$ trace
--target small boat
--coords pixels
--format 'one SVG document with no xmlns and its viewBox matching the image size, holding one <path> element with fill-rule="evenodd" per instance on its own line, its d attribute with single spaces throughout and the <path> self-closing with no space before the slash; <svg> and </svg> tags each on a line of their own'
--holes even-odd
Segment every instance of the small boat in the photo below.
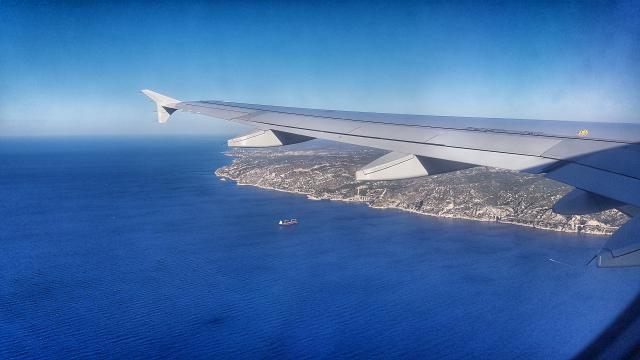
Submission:
<svg viewBox="0 0 640 360">
<path fill-rule="evenodd" d="M 297 219 L 283 219 L 285 220 L 280 220 L 278 224 L 282 226 L 288 226 L 298 224 L 298 223 Z"/>
</svg>

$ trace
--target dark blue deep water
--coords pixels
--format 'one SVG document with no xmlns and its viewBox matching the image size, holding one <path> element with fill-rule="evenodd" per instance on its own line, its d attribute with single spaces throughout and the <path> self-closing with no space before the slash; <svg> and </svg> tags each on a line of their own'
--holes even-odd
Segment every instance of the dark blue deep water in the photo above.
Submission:
<svg viewBox="0 0 640 360">
<path fill-rule="evenodd" d="M 345 357 L 378 358 L 568 358 L 594 338 L 633 297 L 640 288 L 638 269 L 599 269 L 583 265 L 605 240 L 601 237 L 557 233 L 504 225 L 432 218 L 399 211 L 370 209 L 358 204 L 307 200 L 304 196 L 268 191 L 221 181 L 213 175 L 214 169 L 228 162 L 223 139 L 202 137 L 148 138 L 78 138 L 0 139 L 0 358 L 188 358 L 328 358 Z M 302 224 L 289 228 L 278 228 L 277 219 L 298 216 Z"/>
</svg>

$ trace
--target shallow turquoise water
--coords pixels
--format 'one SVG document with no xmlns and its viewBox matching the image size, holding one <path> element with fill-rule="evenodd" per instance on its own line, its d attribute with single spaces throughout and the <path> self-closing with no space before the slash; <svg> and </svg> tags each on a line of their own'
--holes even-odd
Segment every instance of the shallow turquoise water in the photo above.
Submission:
<svg viewBox="0 0 640 360">
<path fill-rule="evenodd" d="M 220 153 L 225 149 L 223 139 L 202 137 L 149 138 L 73 138 L 1 139 L 0 145 L 0 358 L 40 357 L 75 358 L 95 357 L 128 358 L 185 357 L 195 358 L 336 357 L 545 358 L 568 358 L 587 345 L 639 291 L 638 269 L 601 269 L 583 266 L 605 238 L 541 231 L 506 225 L 434 218 L 393 210 L 376 210 L 357 204 L 307 200 L 304 196 L 268 191 L 217 180 L 212 171 L 229 160 Z M 276 220 L 296 216 L 302 224 L 280 229 Z"/>
</svg>

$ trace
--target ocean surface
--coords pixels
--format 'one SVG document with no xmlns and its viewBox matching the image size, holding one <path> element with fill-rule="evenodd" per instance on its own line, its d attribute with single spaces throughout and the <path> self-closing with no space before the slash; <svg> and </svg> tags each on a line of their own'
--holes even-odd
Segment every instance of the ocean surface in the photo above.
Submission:
<svg viewBox="0 0 640 360">
<path fill-rule="evenodd" d="M 0 358 L 352 358 L 426 358 L 563 359 L 572 356 L 597 336 L 640 290 L 639 269 L 600 269 L 584 265 L 606 239 L 602 237 L 551 232 L 500 224 L 440 219 L 394 210 L 372 209 L 360 204 L 308 200 L 305 196 L 264 190 L 219 180 L 212 171 L 232 160 L 221 153 L 226 149 L 224 138 L 202 137 L 56 138 L 0 138 Z M 299 217 L 301 224 L 281 229 L 278 219 Z"/>
</svg>

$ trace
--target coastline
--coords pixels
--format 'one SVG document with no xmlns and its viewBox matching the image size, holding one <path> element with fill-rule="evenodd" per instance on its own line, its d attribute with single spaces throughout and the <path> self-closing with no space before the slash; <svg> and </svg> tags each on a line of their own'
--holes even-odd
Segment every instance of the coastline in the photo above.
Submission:
<svg viewBox="0 0 640 360">
<path fill-rule="evenodd" d="M 239 179 L 223 173 L 224 167 L 214 170 L 214 173 L 220 181 L 225 181 L 229 180 L 234 182 L 238 186 L 251 186 L 262 189 L 306 196 L 307 199 L 316 201 L 325 200 L 355 203 L 362 203 L 373 209 L 392 209 L 438 218 L 455 219 L 497 223 L 521 226 L 540 230 L 561 232 L 570 233 L 583 233 L 591 235 L 596 235 L 605 236 L 610 235 L 617 230 L 617 227 L 611 227 L 604 231 L 596 231 L 588 229 L 582 230 L 575 230 L 568 228 L 561 229 L 541 226 L 524 222 L 499 220 L 494 220 L 478 217 L 472 217 L 461 215 L 442 214 L 426 212 L 399 206 L 377 206 L 367 201 L 350 198 L 345 198 L 328 196 L 324 197 L 316 197 L 309 193 L 300 191 L 283 189 L 254 183 L 243 182 Z"/>
</svg>

